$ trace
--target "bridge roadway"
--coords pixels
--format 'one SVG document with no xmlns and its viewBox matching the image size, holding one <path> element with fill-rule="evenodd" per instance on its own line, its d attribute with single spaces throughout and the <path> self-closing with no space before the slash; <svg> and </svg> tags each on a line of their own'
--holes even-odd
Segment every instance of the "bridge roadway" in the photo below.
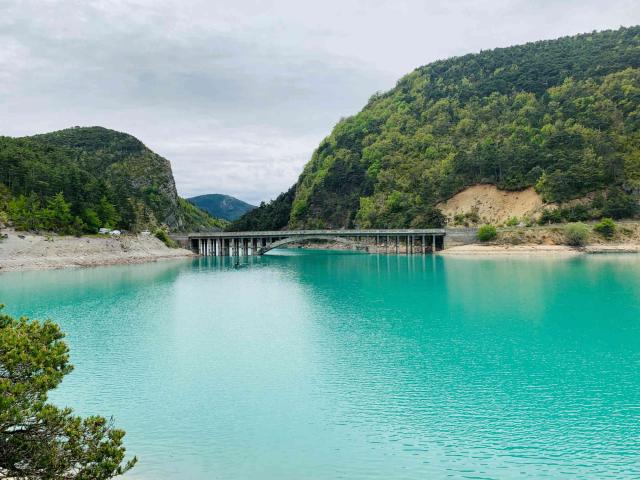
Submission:
<svg viewBox="0 0 640 480">
<path fill-rule="evenodd" d="M 277 231 L 229 232 L 207 232 L 191 233 L 179 239 L 195 252 L 204 256 L 237 256 L 262 255 L 270 250 L 290 244 L 319 240 L 342 243 L 354 249 L 384 253 L 392 253 L 421 254 L 430 253 L 444 248 L 445 229 L 384 229 L 380 230 L 299 230 Z"/>
</svg>

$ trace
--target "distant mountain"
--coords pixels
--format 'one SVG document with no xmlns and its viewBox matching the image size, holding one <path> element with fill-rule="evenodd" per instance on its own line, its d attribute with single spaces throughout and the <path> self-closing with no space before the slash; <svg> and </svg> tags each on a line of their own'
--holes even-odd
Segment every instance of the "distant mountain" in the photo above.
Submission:
<svg viewBox="0 0 640 480">
<path fill-rule="evenodd" d="M 222 194 L 207 194 L 189 198 L 187 200 L 199 208 L 205 211 L 214 217 L 232 221 L 237 219 L 246 213 L 256 208 L 256 207 L 234 197 Z"/>
<path fill-rule="evenodd" d="M 294 189 L 229 226 L 233 229 L 247 229 L 258 223 L 264 229 L 282 227 L 284 215 L 288 215 L 288 228 L 418 228 L 442 225 L 444 218 L 436 205 L 472 185 L 491 184 L 502 190 L 522 190 L 533 186 L 545 202 L 563 205 L 597 191 L 593 201 L 565 219 L 573 221 L 605 216 L 632 217 L 638 210 L 640 191 L 640 27 L 636 26 L 484 51 L 434 62 L 419 68 L 400 79 L 391 91 L 374 94 L 360 113 L 341 120 L 317 148 L 301 174 Z"/>
<path fill-rule="evenodd" d="M 77 127 L 23 138 L 0 137 L 0 216 L 8 217 L 18 228 L 36 230 L 52 230 L 67 233 L 95 232 L 99 227 L 108 226 L 134 231 L 165 225 L 175 231 L 221 228 L 227 223 L 214 218 L 178 197 L 170 162 L 146 147 L 141 141 L 130 135 L 100 127 Z"/>
<path fill-rule="evenodd" d="M 280 230 L 286 228 L 288 224 L 290 216 L 292 203 L 294 199 L 296 191 L 296 184 L 286 192 L 281 193 L 278 197 L 267 203 L 263 201 L 260 206 L 248 212 L 227 226 L 225 230 L 232 231 L 243 231 Z"/>
</svg>

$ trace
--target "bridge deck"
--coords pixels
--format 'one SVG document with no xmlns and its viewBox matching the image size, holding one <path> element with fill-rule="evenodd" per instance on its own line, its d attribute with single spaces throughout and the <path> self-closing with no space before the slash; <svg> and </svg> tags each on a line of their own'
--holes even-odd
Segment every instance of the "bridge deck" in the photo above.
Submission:
<svg viewBox="0 0 640 480">
<path fill-rule="evenodd" d="M 282 237 L 319 236 L 340 236 L 344 237 L 353 236 L 363 236 L 406 235 L 445 235 L 445 229 L 389 229 L 361 230 L 353 229 L 351 230 L 290 230 L 268 231 L 230 232 L 196 232 L 188 234 L 188 238 L 247 238 Z"/>
<path fill-rule="evenodd" d="M 386 229 L 364 230 L 351 229 L 353 230 L 293 230 L 238 232 L 203 232 L 191 233 L 180 239 L 191 249 L 202 255 L 224 256 L 231 255 L 261 255 L 272 249 L 294 243 L 317 240 L 332 241 L 343 243 L 353 248 L 369 251 L 379 251 L 401 253 L 427 253 L 444 248 L 445 229 Z"/>
</svg>

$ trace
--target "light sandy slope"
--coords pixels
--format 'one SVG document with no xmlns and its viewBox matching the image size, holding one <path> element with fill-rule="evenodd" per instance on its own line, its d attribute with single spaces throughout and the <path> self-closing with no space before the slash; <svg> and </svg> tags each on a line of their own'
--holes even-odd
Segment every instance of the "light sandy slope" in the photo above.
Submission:
<svg viewBox="0 0 640 480">
<path fill-rule="evenodd" d="M 445 215 L 451 219 L 457 214 L 465 214 L 476 210 L 483 223 L 501 224 L 505 222 L 511 217 L 515 216 L 519 218 L 535 216 L 540 210 L 543 205 L 543 201 L 533 188 L 529 188 L 522 191 L 503 191 L 498 189 L 493 185 L 476 185 L 463 190 L 448 200 L 437 205 Z"/>
<path fill-rule="evenodd" d="M 193 255 L 190 251 L 182 249 L 171 249 L 167 247 L 159 240 L 152 236 L 124 235 L 120 238 L 100 237 L 45 236 L 7 230 L 2 230 L 9 235 L 7 239 L 0 240 L 0 272 L 18 270 L 30 270 L 72 267 L 79 267 L 116 264 L 141 263 L 160 259 L 185 257 Z"/>
</svg>

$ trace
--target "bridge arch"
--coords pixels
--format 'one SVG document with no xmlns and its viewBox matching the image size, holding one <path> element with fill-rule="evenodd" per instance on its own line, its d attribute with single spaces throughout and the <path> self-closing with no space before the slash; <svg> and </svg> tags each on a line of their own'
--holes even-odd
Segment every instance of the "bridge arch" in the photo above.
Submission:
<svg viewBox="0 0 640 480">
<path fill-rule="evenodd" d="M 261 255 L 271 250 L 291 243 L 295 243 L 307 241 L 318 240 L 333 241 L 357 248 L 359 247 L 368 251 L 368 247 L 364 244 L 348 238 L 330 235 L 310 235 L 306 236 L 294 236 L 285 238 L 278 240 L 258 249 L 258 253 Z"/>
</svg>

